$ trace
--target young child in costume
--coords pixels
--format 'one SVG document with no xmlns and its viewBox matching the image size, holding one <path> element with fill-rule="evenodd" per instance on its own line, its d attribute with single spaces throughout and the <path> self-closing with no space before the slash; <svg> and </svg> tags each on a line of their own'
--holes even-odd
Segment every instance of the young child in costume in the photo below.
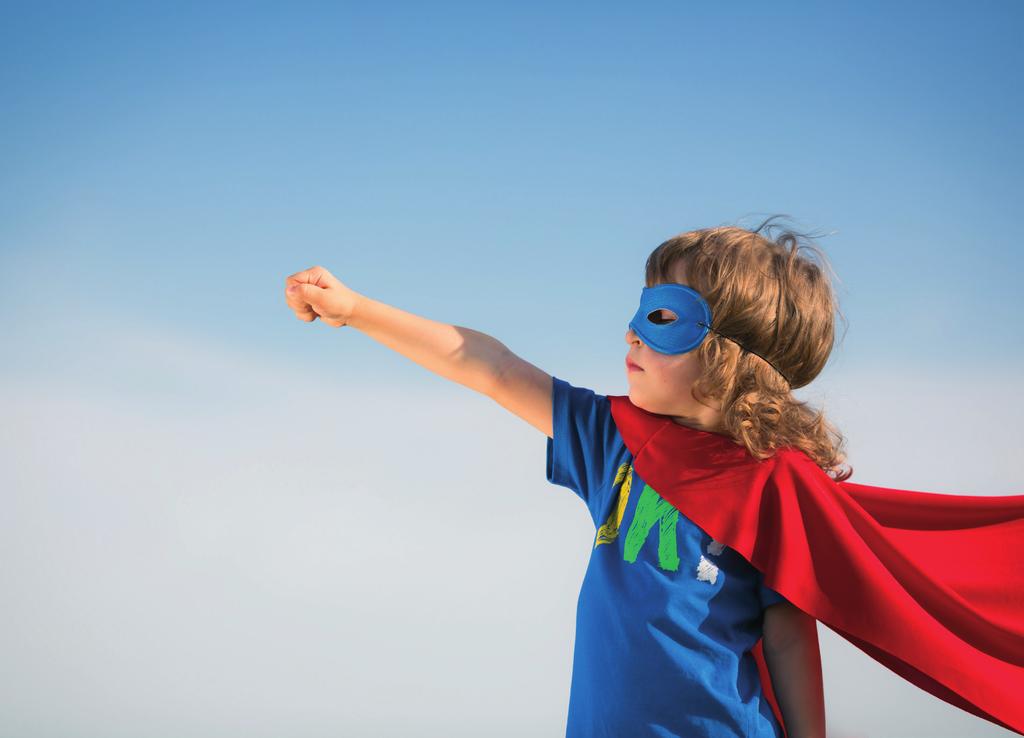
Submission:
<svg viewBox="0 0 1024 738">
<path fill-rule="evenodd" d="M 567 737 L 813 737 L 826 735 L 816 621 L 820 621 L 899 675 L 948 702 L 1024 736 L 1024 498 L 944 495 L 849 483 L 839 448 L 841 438 L 821 414 L 790 394 L 818 376 L 832 350 L 836 306 L 831 284 L 818 264 L 800 254 L 794 233 L 772 240 L 761 234 L 765 224 L 753 231 L 731 226 L 691 231 L 663 242 L 648 258 L 640 305 L 626 331 L 629 396 L 604 396 L 546 374 L 486 334 L 421 318 L 358 294 L 319 266 L 286 278 L 286 301 L 301 320 L 353 326 L 432 371 L 485 394 L 547 435 L 547 479 L 573 490 L 586 504 L 597 531 L 578 605 Z"/>
</svg>

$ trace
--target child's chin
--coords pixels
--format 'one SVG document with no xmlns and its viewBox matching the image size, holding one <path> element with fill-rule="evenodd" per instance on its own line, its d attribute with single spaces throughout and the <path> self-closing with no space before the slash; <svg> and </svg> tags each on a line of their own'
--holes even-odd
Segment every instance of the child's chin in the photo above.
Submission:
<svg viewBox="0 0 1024 738">
<path fill-rule="evenodd" d="M 645 398 L 643 397 L 643 393 L 639 392 L 631 386 L 628 393 L 628 396 L 632 404 L 641 409 L 646 410 L 649 412 L 654 412 L 645 406 Z"/>
</svg>

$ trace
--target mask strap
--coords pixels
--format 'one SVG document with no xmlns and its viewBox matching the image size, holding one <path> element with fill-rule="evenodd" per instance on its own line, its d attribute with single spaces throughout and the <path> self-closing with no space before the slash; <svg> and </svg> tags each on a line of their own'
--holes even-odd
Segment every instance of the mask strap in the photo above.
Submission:
<svg viewBox="0 0 1024 738">
<path fill-rule="evenodd" d="M 698 325 L 705 327 L 712 332 L 737 344 L 741 349 L 757 356 L 767 363 L 780 374 L 791 389 L 792 385 L 789 379 L 776 365 L 760 354 L 746 347 L 738 341 L 731 337 L 719 332 L 703 321 L 698 321 Z"/>
</svg>

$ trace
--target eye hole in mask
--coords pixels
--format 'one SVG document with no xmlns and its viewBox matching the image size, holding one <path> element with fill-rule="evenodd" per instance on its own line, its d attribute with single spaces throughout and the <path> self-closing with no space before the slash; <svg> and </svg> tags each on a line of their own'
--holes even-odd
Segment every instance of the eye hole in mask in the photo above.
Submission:
<svg viewBox="0 0 1024 738">
<path fill-rule="evenodd" d="M 657 324 L 663 324 L 670 323 L 676 320 L 678 316 L 673 311 L 666 309 L 660 309 L 652 312 L 647 315 L 648 320 Z"/>
</svg>

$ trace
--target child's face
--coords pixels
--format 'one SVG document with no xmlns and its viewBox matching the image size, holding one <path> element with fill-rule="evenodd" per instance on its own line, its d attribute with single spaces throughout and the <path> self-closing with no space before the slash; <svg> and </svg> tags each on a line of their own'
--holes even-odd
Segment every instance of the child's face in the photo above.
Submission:
<svg viewBox="0 0 1024 738">
<path fill-rule="evenodd" d="M 701 430 L 716 432 L 725 432 L 720 429 L 721 414 L 718 408 L 707 406 L 698 402 L 691 392 L 692 385 L 702 372 L 696 349 L 680 354 L 662 354 L 649 347 L 632 329 L 628 329 L 624 338 L 629 346 L 628 358 L 642 369 L 626 368 L 630 400 L 639 407 L 653 413 L 672 416 L 674 422 Z M 673 282 L 686 285 L 685 271 L 680 264 L 673 271 Z M 675 316 L 662 316 L 670 319 Z"/>
</svg>

